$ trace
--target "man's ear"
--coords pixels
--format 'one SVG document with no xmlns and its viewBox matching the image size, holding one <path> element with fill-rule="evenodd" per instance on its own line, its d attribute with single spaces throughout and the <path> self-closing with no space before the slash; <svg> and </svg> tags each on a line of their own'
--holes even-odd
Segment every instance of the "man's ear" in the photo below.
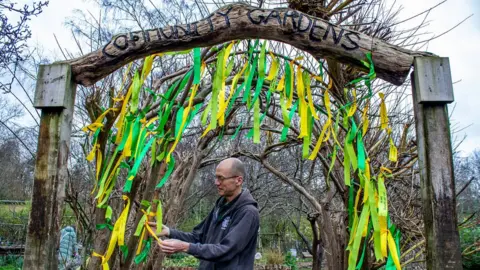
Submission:
<svg viewBox="0 0 480 270">
<path fill-rule="evenodd" d="M 243 184 L 243 179 L 244 181 L 243 176 L 239 176 L 237 179 L 237 185 L 239 185 Z"/>
</svg>

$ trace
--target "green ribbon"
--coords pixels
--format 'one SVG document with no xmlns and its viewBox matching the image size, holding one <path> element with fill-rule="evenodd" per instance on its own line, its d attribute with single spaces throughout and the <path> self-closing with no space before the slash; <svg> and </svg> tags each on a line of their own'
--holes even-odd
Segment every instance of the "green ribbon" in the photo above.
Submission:
<svg viewBox="0 0 480 270">
<path fill-rule="evenodd" d="M 130 109 L 131 113 L 135 113 L 137 110 L 138 109 L 139 97 L 140 90 L 143 83 L 141 80 L 140 75 L 137 70 L 134 76 L 133 82 L 133 86 L 130 103 Z"/>
<path fill-rule="evenodd" d="M 374 184 L 371 182 L 368 186 L 368 190 L 365 190 L 365 192 L 368 192 L 368 203 L 370 207 L 370 215 L 374 230 L 374 246 L 375 246 L 374 250 L 375 256 L 377 261 L 382 259 L 381 248 L 380 225 L 379 223 L 377 205 L 375 197 Z"/>
<path fill-rule="evenodd" d="M 401 257 L 400 250 L 400 243 L 401 233 L 399 229 L 393 224 L 390 225 L 390 218 L 388 217 L 389 228 L 390 232 L 392 235 L 394 237 L 397 249 L 397 254 L 399 259 Z M 386 264 L 385 270 L 396 270 L 396 267 L 390 252 L 390 249 L 389 252 Z"/>
<path fill-rule="evenodd" d="M 175 132 L 174 134 L 175 138 L 177 137 L 180 130 L 181 125 L 183 120 L 184 107 L 180 107 L 177 112 L 176 116 L 175 127 Z"/>
<path fill-rule="evenodd" d="M 134 233 L 134 236 L 140 236 L 141 233 L 147 218 L 146 214 L 145 216 L 144 214 L 141 219 L 137 225 L 136 229 Z M 149 213 L 151 208 L 149 205 L 147 208 L 146 206 L 146 212 Z"/>
<path fill-rule="evenodd" d="M 124 186 L 123 192 L 128 193 L 126 192 L 130 192 L 133 181 L 133 178 L 137 173 L 143 159 L 146 154 L 155 140 L 155 138 L 151 138 L 148 143 L 144 146 L 142 151 L 139 156 L 135 159 L 135 162 L 127 177 L 127 180 Z M 132 178 L 132 179 L 129 180 L 129 178 Z"/>
<path fill-rule="evenodd" d="M 266 41 L 264 41 L 264 42 L 261 49 L 260 57 L 258 60 L 258 78 L 256 86 L 256 88 L 254 96 L 252 100 L 252 104 L 255 103 L 259 96 L 261 92 L 265 78 L 265 71 L 266 59 L 265 55 L 266 47 Z"/>
<path fill-rule="evenodd" d="M 201 71 L 201 52 L 200 48 L 194 48 L 194 78 L 193 82 L 194 84 L 198 84 L 200 83 Z"/>
<path fill-rule="evenodd" d="M 334 166 L 336 159 L 337 154 L 339 147 L 338 145 L 334 144 L 334 148 L 331 161 L 330 164 L 327 176 L 327 187 L 329 187 L 330 180 L 330 176 Z M 334 129 L 335 134 L 338 134 L 339 123 L 340 113 L 338 112 L 336 117 Z"/>
<path fill-rule="evenodd" d="M 112 217 L 112 208 L 109 206 L 106 207 L 105 218 L 108 224 L 111 221 Z"/>
<path fill-rule="evenodd" d="M 286 60 L 284 65 L 285 69 L 285 93 L 287 101 L 290 96 L 290 92 L 294 90 L 292 88 L 291 90 L 292 82 L 292 77 L 294 81 L 294 79 L 292 75 L 292 71 L 288 62 Z"/>
<path fill-rule="evenodd" d="M 168 168 L 164 176 L 157 186 L 155 187 L 157 188 L 161 188 L 166 182 L 173 171 L 175 166 L 175 160 L 173 155 L 172 154 L 170 161 L 170 163 L 168 163 Z"/>
<path fill-rule="evenodd" d="M 307 120 L 308 136 L 305 136 L 303 139 L 302 153 L 302 157 L 305 159 L 309 156 L 309 152 L 310 148 L 309 147 L 311 143 L 312 130 L 313 122 L 313 116 L 311 111 L 309 110 L 307 110 Z"/>
<path fill-rule="evenodd" d="M 239 86 L 238 86 L 229 102 L 229 103 L 227 107 L 226 114 L 225 114 L 226 116 L 229 115 L 230 112 L 233 106 L 233 105 L 238 97 L 241 91 L 244 87 L 245 86 L 245 82 L 244 82 Z M 232 92 L 232 89 L 231 90 Z"/>
<path fill-rule="evenodd" d="M 249 72 L 246 83 L 245 88 L 243 99 L 243 103 L 247 103 L 247 107 L 250 109 L 251 109 L 250 102 L 250 92 L 253 79 L 253 78 L 256 73 L 256 69 L 258 62 L 258 56 L 255 56 L 253 64 L 253 66 L 249 64 L 250 65 L 246 68 L 250 71 Z"/>
<path fill-rule="evenodd" d="M 151 247 L 151 243 L 152 239 L 150 237 L 145 241 L 145 246 L 141 253 L 136 256 L 134 260 L 135 264 L 139 264 L 142 262 L 146 261 L 147 258 Z"/>
<path fill-rule="evenodd" d="M 365 171 L 366 163 L 366 159 L 365 150 L 362 138 L 362 134 L 363 133 L 359 132 L 357 134 L 357 154 L 358 166 L 359 170 L 364 171 Z"/>
<path fill-rule="evenodd" d="M 253 142 L 256 143 L 260 143 L 260 115 L 259 117 L 260 111 L 260 104 L 259 106 L 260 101 L 258 100 L 256 100 L 254 104 L 254 118 L 253 137 Z"/>
<path fill-rule="evenodd" d="M 125 262 L 125 261 L 128 256 L 128 247 L 127 245 L 124 245 L 120 246 L 120 249 L 123 255 L 123 262 Z"/>
<path fill-rule="evenodd" d="M 349 224 L 350 233 L 354 232 L 353 231 L 352 229 L 354 217 L 354 204 L 355 188 L 353 184 L 351 185 L 349 185 L 349 195 L 348 206 Z"/>
<path fill-rule="evenodd" d="M 356 270 L 360 270 L 363 264 L 366 251 L 366 249 L 368 241 L 370 235 L 371 227 L 372 229 L 372 224 L 370 221 L 368 227 L 367 231 L 367 235 L 365 239 L 364 240 L 363 248 L 362 250 L 362 254 L 356 267 Z"/>
<path fill-rule="evenodd" d="M 113 231 L 114 226 L 110 224 L 106 223 L 102 223 L 104 224 L 96 224 L 96 230 L 102 230 L 106 228 L 110 230 L 111 231 Z"/>
<path fill-rule="evenodd" d="M 281 136 L 280 141 L 283 142 L 286 140 L 288 134 L 289 126 L 290 128 L 291 119 L 292 119 L 298 105 L 299 101 L 300 100 L 297 100 L 292 107 L 289 113 L 288 124 L 289 125 L 284 125 Z"/>
<path fill-rule="evenodd" d="M 222 85 L 223 77 L 225 70 L 224 63 L 224 59 L 225 49 L 224 49 L 222 50 L 221 50 L 217 57 L 217 62 L 216 69 L 213 80 L 212 94 L 210 104 L 211 102 L 211 110 L 210 127 L 213 131 L 217 126 L 217 122 L 218 105 L 218 97 L 219 91 L 223 90 L 222 89 Z"/>
<path fill-rule="evenodd" d="M 243 125 L 243 123 L 240 123 L 236 129 L 234 134 L 232 135 L 231 140 L 234 140 L 238 135 Z"/>
</svg>

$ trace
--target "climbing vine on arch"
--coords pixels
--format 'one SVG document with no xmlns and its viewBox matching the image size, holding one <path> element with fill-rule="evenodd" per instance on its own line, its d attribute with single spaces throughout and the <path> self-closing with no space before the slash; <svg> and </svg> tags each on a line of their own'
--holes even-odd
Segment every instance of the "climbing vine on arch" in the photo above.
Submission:
<svg viewBox="0 0 480 270">
<path fill-rule="evenodd" d="M 342 162 L 344 169 L 344 181 L 349 190 L 348 209 L 349 223 L 348 260 L 349 270 L 361 267 L 369 240 L 373 238 L 373 250 L 377 261 L 387 260 L 387 268 L 400 269 L 399 241 L 400 233 L 390 221 L 388 214 L 388 206 L 385 181 L 391 178 L 391 171 L 385 167 L 372 168 L 363 138 L 370 128 L 379 128 L 391 134 L 383 93 L 378 94 L 381 101 L 379 127 L 371 127 L 367 115 L 372 94 L 371 83 L 376 76 L 371 54 L 367 54 L 363 63 L 370 72 L 344 85 L 344 93 L 347 103 L 343 105 L 332 102 L 330 94 L 334 80 L 326 73 L 322 62 L 317 73 L 302 66 L 300 58 L 291 59 L 268 49 L 266 41 L 249 41 L 245 52 L 241 54 L 241 42 L 235 41 L 216 47 L 217 56 L 215 61 L 204 61 L 201 48 L 184 51 L 151 55 L 144 59 L 142 68 L 136 71 L 131 83 L 126 83 L 127 74 L 131 72 L 132 64 L 128 65 L 119 95 L 113 98 L 113 106 L 107 109 L 92 123 L 82 129 L 91 136 L 92 148 L 86 159 L 96 164 L 96 183 L 93 191 L 98 208 L 106 208 L 106 224 L 97 224 L 98 229 L 109 228 L 112 232 L 107 251 L 96 250 L 93 255 L 101 258 L 103 269 L 109 269 L 108 263 L 117 245 L 123 253 L 134 252 L 137 265 L 145 261 L 152 246 L 160 240 L 147 222 L 153 218 L 162 223 L 162 208 L 160 200 L 142 201 L 144 216 L 136 226 L 134 236 L 140 236 L 136 250 L 127 250 L 125 243 L 125 233 L 131 201 L 129 196 L 133 182 L 146 155 L 151 153 L 151 164 L 165 162 L 167 169 L 155 188 L 160 190 L 168 180 L 175 167 L 175 150 L 185 131 L 193 121 L 199 122 L 204 127 L 203 136 L 216 129 L 225 129 L 228 124 L 226 118 L 234 108 L 234 104 L 243 106 L 253 120 L 253 126 L 249 127 L 249 118 L 239 124 L 231 137 L 236 138 L 242 128 L 249 128 L 248 136 L 255 143 L 260 143 L 261 126 L 270 108 L 276 106 L 281 112 L 284 127 L 278 131 L 280 141 L 286 141 L 291 127 L 298 127 L 299 133 L 296 139 L 302 142 L 302 158 L 315 161 L 323 144 L 329 143 L 334 145 L 327 177 L 327 185 L 335 162 Z M 150 74 L 154 59 L 166 55 L 192 55 L 194 64 L 181 76 L 172 80 L 166 91 L 160 94 L 144 86 L 144 82 Z M 124 208 L 116 220 L 112 222 L 112 209 L 109 205 L 112 192 L 122 170 L 129 172 L 123 188 Z M 115 125 L 116 133 L 105 126 L 105 118 L 110 112 L 116 115 Z M 139 109 L 141 92 L 148 93 L 152 102 L 143 109 Z M 391 137 L 389 161 L 396 161 L 398 153 Z M 100 133 L 108 135 L 106 151 L 99 142 Z M 322 124 L 321 129 L 315 132 L 315 124 Z M 312 85 L 321 92 L 313 94 Z M 341 131 L 345 132 L 344 140 L 339 135 Z M 207 69 L 213 70 L 209 76 Z M 360 112 L 361 118 L 355 117 Z M 220 136 L 224 141 L 227 136 Z"/>
</svg>

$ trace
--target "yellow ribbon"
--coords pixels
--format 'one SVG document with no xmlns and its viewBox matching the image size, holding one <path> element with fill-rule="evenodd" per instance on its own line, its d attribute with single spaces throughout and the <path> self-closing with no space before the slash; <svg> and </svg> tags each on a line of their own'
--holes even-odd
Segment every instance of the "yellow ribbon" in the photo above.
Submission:
<svg viewBox="0 0 480 270">
<path fill-rule="evenodd" d="M 193 101 L 199 86 L 199 84 L 197 84 L 192 87 L 192 90 L 187 107 L 184 111 L 182 117 L 182 121 L 176 138 L 174 143 L 171 148 L 167 156 L 166 161 L 168 164 L 170 161 L 171 155 L 175 149 L 177 145 L 178 144 L 182 134 L 182 131 L 186 123 L 189 114 L 193 105 Z M 203 63 L 201 68 L 201 72 L 202 76 L 205 68 L 205 63 Z M 205 134 L 209 131 L 210 124 L 209 127 L 206 129 Z M 221 106 L 219 111 L 220 111 L 222 107 Z M 204 136 L 203 134 L 202 137 Z"/>
<path fill-rule="evenodd" d="M 381 125 L 381 129 L 386 129 L 388 126 L 388 122 L 389 122 L 387 114 L 387 111 L 385 103 L 384 95 L 383 93 L 379 93 L 380 99 L 381 99 L 380 110 Z"/>
<path fill-rule="evenodd" d="M 368 129 L 369 121 L 367 114 L 369 107 L 370 103 L 371 102 L 367 101 L 366 105 L 363 111 L 362 118 L 363 125 L 362 128 L 362 135 L 363 137 L 366 133 Z"/>
<path fill-rule="evenodd" d="M 388 236 L 387 235 L 388 243 L 388 247 L 393 260 L 397 270 L 401 270 L 400 262 L 395 242 L 390 232 L 389 231 L 387 232 Z"/>
<path fill-rule="evenodd" d="M 297 93 L 299 101 L 299 115 L 301 120 L 300 123 L 300 133 L 299 138 L 303 138 L 309 135 L 308 132 L 308 120 L 307 111 L 308 107 L 307 104 L 305 100 L 304 91 L 304 85 L 303 81 L 302 72 L 300 66 L 297 66 L 297 72 L 296 70 L 297 78 Z"/>
<path fill-rule="evenodd" d="M 87 155 L 86 160 L 90 162 L 94 159 L 96 151 L 99 147 L 100 146 L 99 144 L 95 144 L 92 148 L 90 153 Z"/>
<path fill-rule="evenodd" d="M 139 239 L 139 243 L 137 247 L 136 254 L 136 255 L 140 254 L 141 251 L 143 246 L 143 241 L 146 229 L 145 230 L 145 226 L 142 230 L 142 231 L 141 235 Z"/>
<path fill-rule="evenodd" d="M 105 181 L 103 186 L 101 187 L 100 188 L 98 196 L 97 194 L 99 206 L 101 206 L 105 200 L 107 195 L 109 195 L 108 190 L 108 189 L 104 191 L 103 188 L 108 187 L 110 187 L 109 186 L 111 182 L 115 177 L 114 178 L 115 173 L 123 159 L 125 159 L 124 158 L 123 154 L 117 161 L 114 167 L 110 172 L 107 179 Z"/>
<path fill-rule="evenodd" d="M 316 110 L 314 106 L 313 100 L 311 87 L 310 84 L 311 77 L 308 77 L 308 80 L 305 82 L 307 94 L 309 106 L 311 112 L 313 117 L 317 120 L 319 120 L 319 116 L 317 114 Z"/>
<path fill-rule="evenodd" d="M 131 84 L 123 101 L 123 104 L 120 113 L 119 117 L 116 124 L 117 130 L 117 134 L 115 144 L 118 145 L 121 143 L 123 137 L 124 129 L 123 130 L 125 120 L 127 105 L 133 90 L 133 84 Z"/>
<path fill-rule="evenodd" d="M 356 112 L 357 108 L 357 104 L 356 89 L 354 89 L 356 88 L 352 89 L 352 93 L 353 97 L 354 100 L 352 105 L 349 110 L 348 115 L 348 117 L 354 116 L 352 115 Z"/>
<path fill-rule="evenodd" d="M 123 195 L 122 198 L 127 201 L 127 203 L 118 219 L 115 224 L 114 227 L 112 234 L 112 238 L 110 242 L 109 247 L 107 250 L 107 259 L 110 258 L 111 254 L 112 254 L 116 243 L 118 243 L 118 247 L 125 245 L 124 238 L 128 216 L 129 208 L 130 204 L 130 200 L 127 195 Z"/>
<path fill-rule="evenodd" d="M 171 148 L 167 156 L 166 162 L 169 163 L 170 161 L 171 155 L 175 149 L 181 137 L 183 128 L 186 123 L 189 114 L 193 103 L 193 100 L 196 94 L 199 85 L 198 84 L 193 86 L 191 95 L 190 96 L 189 103 L 187 107 L 184 111 L 183 113 L 182 120 L 177 136 L 174 143 Z"/>
<path fill-rule="evenodd" d="M 118 111 L 118 108 L 109 108 L 104 112 L 91 124 L 82 128 L 82 131 L 87 132 L 91 131 L 93 134 L 99 128 L 103 127 L 103 123 L 102 125 L 103 120 L 110 111 Z"/>
<path fill-rule="evenodd" d="M 293 60 L 289 62 L 290 69 L 291 73 L 290 78 L 290 92 L 288 97 L 287 104 L 286 103 L 288 110 L 292 105 L 293 101 L 294 83 L 294 75 Z"/>
<path fill-rule="evenodd" d="M 97 257 L 101 258 L 102 261 L 101 266 L 102 264 L 102 269 L 104 270 L 108 270 L 110 269 L 108 263 L 108 261 L 106 261 L 104 256 L 95 252 L 94 251 L 92 255 L 95 257 Z"/>
<path fill-rule="evenodd" d="M 314 160 L 318 154 L 319 151 L 322 143 L 324 139 L 325 134 L 327 130 L 331 124 L 332 120 L 331 121 L 332 116 L 331 115 L 330 104 L 330 100 L 328 90 L 324 92 L 324 102 L 327 112 L 328 117 L 326 122 L 323 127 L 314 149 L 309 157 L 310 160 Z"/>
<path fill-rule="evenodd" d="M 94 251 L 93 256 L 100 257 L 102 258 L 102 264 L 103 270 L 109 270 L 108 262 L 110 258 L 114 251 L 117 242 L 119 247 L 124 245 L 124 237 L 127 219 L 128 217 L 128 212 L 130 204 L 130 200 L 127 195 L 123 195 L 123 200 L 127 200 L 127 204 L 119 217 L 116 222 L 113 229 L 111 238 L 106 252 L 103 256 L 95 252 Z"/>
<path fill-rule="evenodd" d="M 281 92 L 284 91 L 285 77 L 285 73 L 281 78 L 276 88 L 276 92 L 277 91 Z M 285 93 L 283 93 L 283 96 L 285 96 Z"/>
<path fill-rule="evenodd" d="M 152 69 L 153 61 L 156 55 L 152 55 L 145 58 L 144 65 L 142 69 L 142 73 L 141 80 L 143 82 L 149 74 L 150 73 Z"/>
<path fill-rule="evenodd" d="M 397 155 L 398 155 L 396 146 L 395 145 L 392 138 L 390 136 L 390 141 L 389 156 L 389 160 L 393 162 L 397 162 Z"/>
<path fill-rule="evenodd" d="M 230 89 L 230 92 L 226 102 L 222 103 L 222 106 L 219 106 L 219 114 L 225 115 L 225 111 L 233 95 L 236 90 L 236 86 L 238 82 L 239 79 L 242 75 L 246 69 L 248 65 L 248 62 L 246 62 L 243 67 L 241 71 L 234 76 Z M 222 126 L 224 123 L 223 121 Z"/>
<path fill-rule="evenodd" d="M 227 47 L 224 52 L 223 67 L 224 65 L 225 71 L 221 77 L 221 88 L 218 93 L 218 108 L 217 115 L 215 116 L 219 121 L 219 126 L 223 126 L 225 122 L 225 116 L 223 111 L 226 107 L 225 93 L 226 91 L 226 85 L 225 81 L 229 74 L 227 74 L 227 69 L 228 71 L 226 64 L 231 50 L 233 46 L 234 42 L 232 41 Z"/>
<path fill-rule="evenodd" d="M 380 233 L 381 252 L 383 257 L 387 257 L 387 241 L 388 231 L 389 231 L 387 227 L 387 217 L 385 216 L 380 216 L 379 214 Z"/>
<path fill-rule="evenodd" d="M 158 200 L 157 210 L 156 217 L 157 226 L 156 231 L 157 234 L 161 232 L 162 228 L 163 220 L 163 215 L 162 204 L 160 200 Z M 160 226 L 158 225 L 159 223 L 160 225 Z"/>
<path fill-rule="evenodd" d="M 147 220 L 145 223 L 145 226 L 147 230 L 154 239 L 155 239 L 160 245 L 161 241 L 153 231 L 149 225 Z M 160 226 L 162 226 L 161 224 Z"/>
<path fill-rule="evenodd" d="M 277 58 L 275 56 L 270 50 L 269 53 L 272 59 L 272 63 L 270 68 L 269 73 L 266 79 L 270 81 L 271 81 L 275 78 L 278 73 L 279 67 L 279 62 Z"/>
</svg>

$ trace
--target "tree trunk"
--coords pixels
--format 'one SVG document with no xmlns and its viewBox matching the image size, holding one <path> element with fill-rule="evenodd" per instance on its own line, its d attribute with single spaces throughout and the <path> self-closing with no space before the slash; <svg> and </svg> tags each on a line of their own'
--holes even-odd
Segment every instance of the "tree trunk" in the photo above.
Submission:
<svg viewBox="0 0 480 270">
<path fill-rule="evenodd" d="M 320 270 L 323 256 L 323 244 L 320 237 L 319 236 L 317 222 L 318 214 L 314 214 L 314 215 L 309 214 L 308 219 L 310 222 L 313 234 L 312 248 L 312 252 L 311 253 L 313 257 L 313 261 L 312 270 Z"/>
<path fill-rule="evenodd" d="M 151 169 L 151 172 L 149 176 L 146 181 L 146 185 L 141 199 L 144 200 L 151 201 L 153 197 L 156 183 L 165 173 L 166 165 L 165 161 L 161 163 L 155 162 Z M 129 270 L 133 260 L 135 256 L 135 250 L 139 241 L 139 237 L 133 235 L 135 231 L 136 226 L 140 221 L 143 215 L 143 212 L 137 211 L 134 222 L 134 227 L 130 233 L 127 244 L 128 252 L 125 262 L 121 266 L 121 270 Z"/>
<path fill-rule="evenodd" d="M 181 169 L 175 172 L 171 179 L 167 197 L 169 198 L 166 208 L 165 219 L 164 218 L 166 226 L 172 226 L 176 225 L 181 217 L 185 204 L 186 195 L 188 194 L 189 188 L 192 184 L 196 174 L 205 155 L 203 151 L 208 144 L 205 140 L 202 140 L 198 146 L 193 157 L 184 160 L 183 165 L 177 167 Z M 164 256 L 156 255 L 158 256 L 150 256 L 154 258 L 153 262 L 153 269 L 160 269 L 163 262 Z M 150 253 L 155 254 L 156 250 Z M 209 141 L 209 138 L 205 139 Z"/>
<path fill-rule="evenodd" d="M 317 200 L 303 187 L 272 166 L 266 159 L 267 158 L 261 155 L 260 160 L 264 166 L 281 180 L 291 186 L 305 197 L 320 214 L 316 221 L 321 225 L 321 237 L 325 243 L 325 247 L 328 251 L 326 257 L 327 257 L 328 269 L 337 270 L 344 269 L 345 260 L 344 259 L 343 241 L 336 232 L 335 227 L 329 214 Z"/>
</svg>

